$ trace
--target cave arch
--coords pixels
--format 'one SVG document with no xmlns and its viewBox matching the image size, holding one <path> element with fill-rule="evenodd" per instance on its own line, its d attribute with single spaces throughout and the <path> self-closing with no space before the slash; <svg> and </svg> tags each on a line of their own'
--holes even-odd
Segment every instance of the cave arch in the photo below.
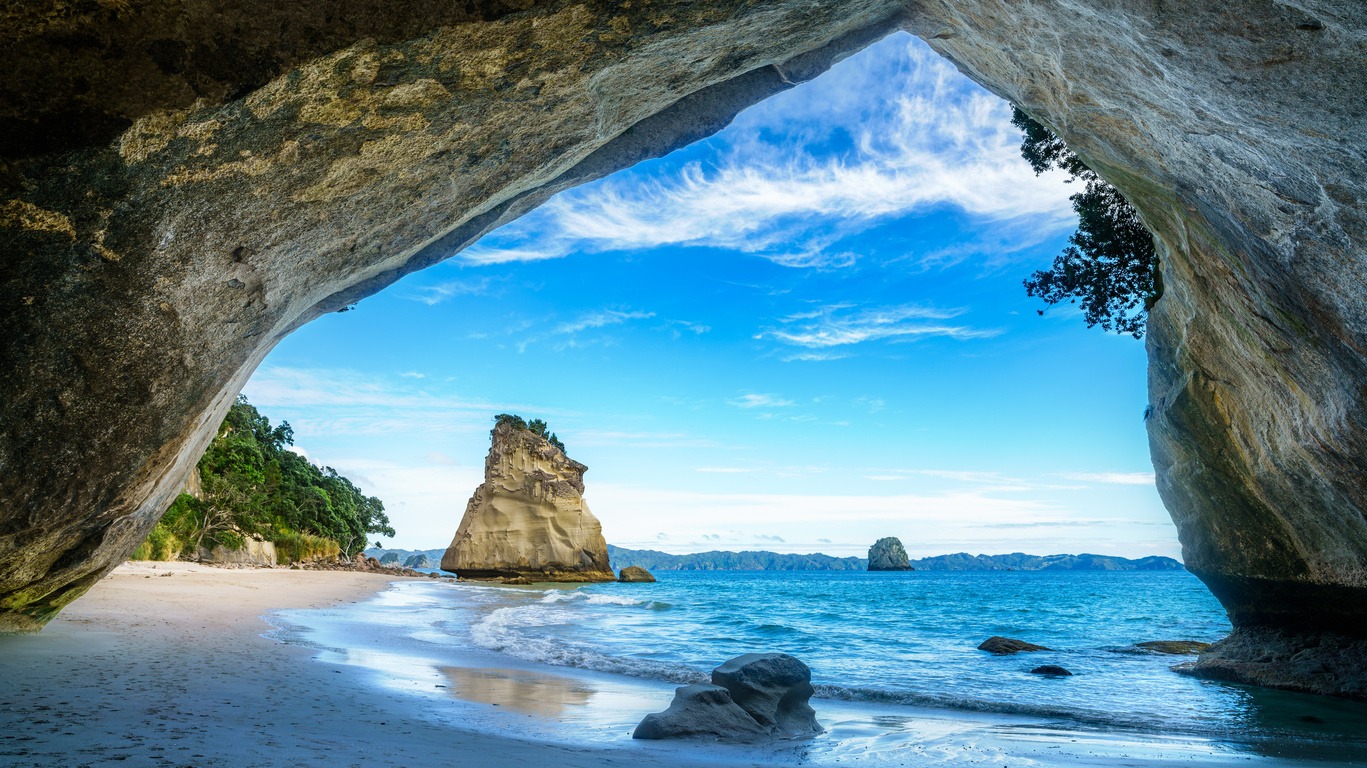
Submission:
<svg viewBox="0 0 1367 768">
<path fill-rule="evenodd" d="M 0 630 L 35 630 L 128 554 L 166 506 L 246 378 L 284 334 L 444 258 L 560 191 L 716 131 L 742 108 L 821 72 L 837 59 L 898 28 L 918 35 L 973 79 L 1047 123 L 1140 209 L 1161 243 L 1165 294 L 1150 316 L 1150 438 L 1161 493 L 1178 526 L 1188 564 L 1223 601 L 1244 641 L 1298 635 L 1367 638 L 1367 342 L 1364 111 L 1360 84 L 1367 81 L 1367 9 L 1357 3 L 1241 0 L 1170 5 L 1160 0 L 881 0 L 742 2 L 487 2 L 450 12 L 423 0 L 354 0 L 333 15 L 322 0 L 279 10 L 260 0 L 164 4 L 43 16 L 8 10 L 2 122 L 13 129 L 0 150 L 0 298 L 5 329 L 0 364 Z"/>
</svg>

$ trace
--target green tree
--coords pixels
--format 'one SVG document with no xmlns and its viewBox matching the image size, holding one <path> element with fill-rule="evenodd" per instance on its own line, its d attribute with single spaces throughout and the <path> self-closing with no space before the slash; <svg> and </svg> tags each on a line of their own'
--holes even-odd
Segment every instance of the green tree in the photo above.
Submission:
<svg viewBox="0 0 1367 768">
<path fill-rule="evenodd" d="M 530 431 L 534 434 L 545 439 L 563 453 L 567 452 L 565 446 L 553 432 L 549 432 L 548 425 L 544 420 L 534 419 L 529 422 L 517 415 L 505 413 L 495 415 L 494 420 L 496 424 L 495 428 L 504 424 L 509 424 L 514 428 Z"/>
<path fill-rule="evenodd" d="M 159 557 L 173 541 L 181 548 L 181 554 L 193 556 L 199 548 L 220 545 L 240 549 L 247 534 L 290 545 L 284 548 L 295 552 L 340 552 L 348 557 L 365 545 L 368 534 L 396 535 L 379 498 L 367 496 L 348 479 L 329 467 L 318 467 L 290 449 L 295 436 L 287 421 L 275 426 L 244 398 L 237 398 L 198 465 L 204 497 L 200 498 L 181 493 L 161 520 L 143 551 Z"/>
<path fill-rule="evenodd" d="M 1041 299 L 1050 306 L 1065 302 L 1080 303 L 1087 326 L 1143 338 L 1148 311 L 1161 294 L 1157 273 L 1158 262 L 1153 239 L 1134 209 L 1121 193 L 1090 169 L 1058 136 L 1014 106 L 1012 123 L 1025 133 L 1020 152 L 1038 174 L 1057 167 L 1083 183 L 1084 189 L 1070 198 L 1079 219 L 1079 228 L 1069 239 L 1070 244 L 1054 261 L 1050 269 L 1037 271 L 1023 282 L 1028 295 Z"/>
</svg>

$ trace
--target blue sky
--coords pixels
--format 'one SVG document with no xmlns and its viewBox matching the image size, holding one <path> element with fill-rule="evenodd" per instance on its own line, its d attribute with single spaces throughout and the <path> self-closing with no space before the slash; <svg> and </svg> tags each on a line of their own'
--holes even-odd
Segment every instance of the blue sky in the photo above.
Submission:
<svg viewBox="0 0 1367 768">
<path fill-rule="evenodd" d="M 314 461 L 333 466 L 384 500 L 398 533 L 391 546 L 430 548 L 447 544 L 481 475 L 493 413 L 511 411 L 548 420 L 575 458 L 588 465 L 587 498 L 613 544 L 678 552 L 733 548 L 862 555 L 875 538 L 896 534 L 913 554 L 980 552 L 1178 554 L 1176 535 L 1153 487 L 1143 422 L 1145 358 L 1141 342 L 1086 328 L 1070 307 L 1038 315 L 1020 280 L 1060 251 L 1075 222 L 1062 176 L 1036 177 L 1020 157 L 1008 105 L 969 82 L 917 40 L 901 33 L 874 45 L 816 80 L 755 106 L 708 140 L 568 192 L 440 265 L 410 277 L 347 312 L 323 317 L 282 342 L 248 384 L 245 393 L 272 419 L 292 422 L 299 447 Z"/>
</svg>

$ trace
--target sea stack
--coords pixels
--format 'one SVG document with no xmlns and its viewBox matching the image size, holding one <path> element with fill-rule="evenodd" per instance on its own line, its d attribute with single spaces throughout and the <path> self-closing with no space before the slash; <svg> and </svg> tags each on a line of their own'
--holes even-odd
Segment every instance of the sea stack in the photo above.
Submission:
<svg viewBox="0 0 1367 768">
<path fill-rule="evenodd" d="M 905 548 L 899 539 L 895 537 L 886 537 L 878 540 L 870 549 L 868 556 L 868 571 L 907 571 L 914 570 L 910 564 Z"/>
<path fill-rule="evenodd" d="M 474 491 L 454 538 L 441 560 L 441 569 L 469 579 L 524 579 L 529 581 L 570 582 L 614 581 L 601 526 L 583 500 L 585 465 L 570 459 L 553 435 L 546 435 L 544 422 L 532 421 L 530 426 L 520 418 L 501 414 L 492 433 L 492 444 L 486 460 L 484 482 Z"/>
</svg>

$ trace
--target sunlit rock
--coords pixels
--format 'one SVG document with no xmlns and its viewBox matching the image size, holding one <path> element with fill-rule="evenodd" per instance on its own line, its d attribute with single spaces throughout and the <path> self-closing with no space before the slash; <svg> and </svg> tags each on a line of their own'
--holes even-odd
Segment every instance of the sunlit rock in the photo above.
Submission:
<svg viewBox="0 0 1367 768">
<path fill-rule="evenodd" d="M 574 582 L 614 581 L 617 577 L 612 572 L 600 524 L 583 500 L 585 466 L 569 458 L 562 450 L 531 431 L 503 421 L 492 430 L 492 444 L 485 463 L 485 478 L 469 501 L 460 525 L 440 564 L 442 569 L 470 579 L 517 578 L 529 581 Z"/>
</svg>

